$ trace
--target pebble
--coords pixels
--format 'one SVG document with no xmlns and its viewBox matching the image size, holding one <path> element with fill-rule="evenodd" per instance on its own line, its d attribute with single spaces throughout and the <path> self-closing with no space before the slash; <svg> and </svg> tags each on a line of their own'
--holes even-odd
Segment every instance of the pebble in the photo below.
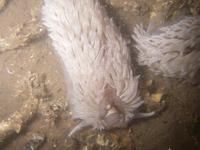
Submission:
<svg viewBox="0 0 200 150">
<path fill-rule="evenodd" d="M 159 103 L 161 100 L 163 95 L 164 94 L 159 92 L 157 93 L 150 94 L 152 95 L 150 96 L 152 101 Z"/>
</svg>

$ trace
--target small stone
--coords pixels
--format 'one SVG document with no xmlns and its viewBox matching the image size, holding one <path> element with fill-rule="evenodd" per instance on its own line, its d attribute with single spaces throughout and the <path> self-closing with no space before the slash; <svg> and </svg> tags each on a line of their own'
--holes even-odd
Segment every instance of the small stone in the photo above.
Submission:
<svg viewBox="0 0 200 150">
<path fill-rule="evenodd" d="M 58 146 L 55 144 L 53 144 L 53 148 L 56 148 Z"/>
<path fill-rule="evenodd" d="M 146 86 L 151 86 L 153 84 L 153 80 L 147 80 L 146 82 Z"/>
<path fill-rule="evenodd" d="M 84 145 L 83 150 L 88 150 L 88 148 L 89 147 L 85 146 Z"/>
<path fill-rule="evenodd" d="M 6 1 L 7 0 L 0 0 L 0 11 L 5 7 Z"/>
<path fill-rule="evenodd" d="M 150 96 L 152 101 L 159 103 L 161 100 L 163 95 L 164 94 L 159 92 L 157 93 L 150 94 L 152 95 Z"/>
<path fill-rule="evenodd" d="M 107 110 L 111 109 L 111 105 L 108 104 L 106 107 L 106 111 Z"/>
<path fill-rule="evenodd" d="M 31 138 L 26 144 L 25 148 L 27 149 L 25 150 L 37 150 L 44 144 L 46 136 L 44 134 L 38 133 L 33 133 L 32 137 Z"/>
<path fill-rule="evenodd" d="M 69 115 L 72 116 L 72 112 L 70 110 Z"/>
<path fill-rule="evenodd" d="M 105 146 L 107 146 L 109 143 L 108 139 L 105 139 L 104 136 L 98 134 L 97 139 L 96 141 L 98 145 Z"/>
<path fill-rule="evenodd" d="M 145 97 L 150 97 L 150 93 L 148 92 L 146 92 L 145 95 Z"/>
</svg>

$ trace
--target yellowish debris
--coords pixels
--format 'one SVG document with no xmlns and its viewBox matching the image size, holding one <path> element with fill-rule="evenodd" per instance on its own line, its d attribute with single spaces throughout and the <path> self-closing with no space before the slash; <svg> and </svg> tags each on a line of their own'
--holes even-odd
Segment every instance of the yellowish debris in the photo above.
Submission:
<svg viewBox="0 0 200 150">
<path fill-rule="evenodd" d="M 164 93 L 157 92 L 159 93 L 155 93 L 151 94 L 150 98 L 151 98 L 152 101 L 159 103 L 161 101 L 163 94 Z"/>
<path fill-rule="evenodd" d="M 150 17 L 151 18 L 156 17 L 156 13 L 155 12 L 151 12 Z"/>
<path fill-rule="evenodd" d="M 106 138 L 102 135 L 98 134 L 97 139 L 97 141 L 96 141 L 98 145 L 105 146 L 107 146 L 109 143 L 108 139 L 104 139 Z"/>
<path fill-rule="evenodd" d="M 0 11 L 5 7 L 6 1 L 7 0 L 0 0 Z"/>
</svg>

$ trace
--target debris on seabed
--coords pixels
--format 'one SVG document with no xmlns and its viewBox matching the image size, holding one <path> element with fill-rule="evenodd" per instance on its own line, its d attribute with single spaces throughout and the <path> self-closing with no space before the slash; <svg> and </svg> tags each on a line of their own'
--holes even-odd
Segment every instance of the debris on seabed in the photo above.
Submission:
<svg viewBox="0 0 200 150">
<path fill-rule="evenodd" d="M 160 103 L 164 94 L 163 92 L 164 90 L 163 84 L 162 86 L 160 83 L 155 83 L 155 81 L 153 80 L 148 80 L 147 79 L 146 84 L 148 91 L 146 91 L 145 96 L 150 100 L 157 103 Z"/>
<path fill-rule="evenodd" d="M 150 94 L 152 95 L 150 97 L 152 101 L 159 103 L 161 101 L 163 94 L 164 93 L 159 92 L 157 93 Z"/>
<path fill-rule="evenodd" d="M 44 134 L 40 133 L 33 133 L 32 136 L 26 144 L 25 146 L 26 150 L 37 150 L 44 144 L 46 137 Z"/>
<path fill-rule="evenodd" d="M 5 7 L 7 0 L 0 0 L 0 11 Z"/>
<path fill-rule="evenodd" d="M 102 135 L 98 134 L 97 137 L 96 143 L 101 146 L 107 146 L 109 144 L 109 140 L 107 139 L 105 139 L 104 135 Z"/>
<path fill-rule="evenodd" d="M 41 25 L 39 24 L 37 20 L 35 21 L 30 20 L 32 21 L 25 23 L 23 23 L 21 24 L 16 27 L 11 29 L 12 30 L 12 34 L 5 38 L 0 35 L 0 53 L 11 50 L 14 50 L 28 45 L 30 42 L 35 40 L 43 36 L 46 32 L 45 28 Z"/>
</svg>

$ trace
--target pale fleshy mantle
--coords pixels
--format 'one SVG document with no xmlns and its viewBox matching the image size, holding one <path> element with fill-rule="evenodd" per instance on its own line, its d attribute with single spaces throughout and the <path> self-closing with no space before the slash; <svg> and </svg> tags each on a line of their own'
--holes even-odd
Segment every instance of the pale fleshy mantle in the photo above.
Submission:
<svg viewBox="0 0 200 150">
<path fill-rule="evenodd" d="M 150 33 L 144 30 L 144 29 L 141 25 L 137 25 L 134 29 L 134 33 L 132 36 L 136 43 L 136 47 L 138 51 L 138 61 L 139 65 L 147 66 L 150 70 L 156 74 L 161 74 L 167 77 L 186 78 L 190 77 L 191 79 L 200 68 L 200 16 L 195 17 L 186 17 L 183 19 L 172 25 L 162 27 L 157 31 L 153 33 Z"/>
<path fill-rule="evenodd" d="M 68 94 L 70 103 L 70 107 L 74 119 L 80 119 L 82 122 L 71 131 L 70 135 L 85 126 L 92 126 L 96 129 L 105 129 L 125 127 L 133 119 L 143 117 L 151 116 L 155 113 L 142 113 L 138 112 L 138 108 L 143 104 L 138 92 L 138 84 L 139 76 L 135 76 L 131 67 L 131 62 L 128 48 L 125 41 L 111 19 L 109 19 L 105 10 L 99 2 L 98 0 L 46 0 L 42 10 L 42 19 L 44 24 L 47 28 L 50 36 L 52 40 L 55 52 L 62 58 L 65 70 L 68 87 Z"/>
</svg>

